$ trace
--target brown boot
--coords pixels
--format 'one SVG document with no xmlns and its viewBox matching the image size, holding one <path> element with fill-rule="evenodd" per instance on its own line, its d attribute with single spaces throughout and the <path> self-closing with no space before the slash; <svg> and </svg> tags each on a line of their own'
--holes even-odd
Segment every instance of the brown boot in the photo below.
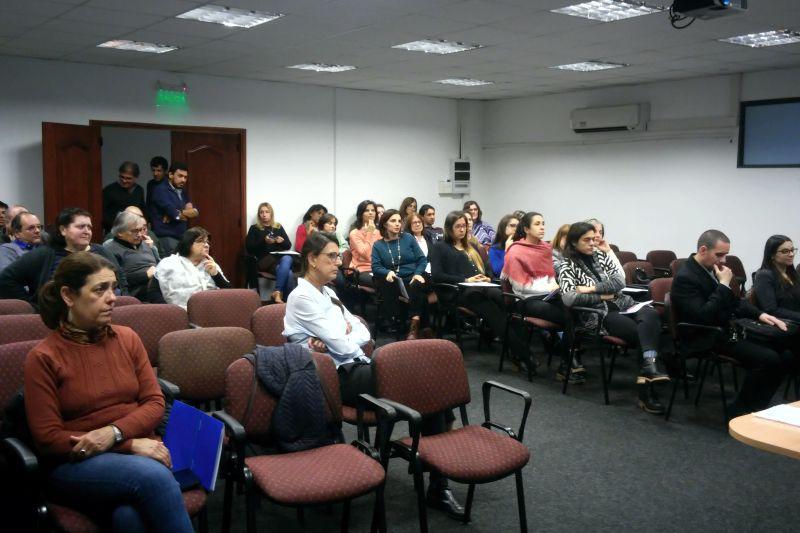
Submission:
<svg viewBox="0 0 800 533">
<path fill-rule="evenodd" d="M 285 303 L 282 299 L 282 295 L 281 291 L 273 291 L 271 295 L 272 301 L 275 303 Z"/>
<path fill-rule="evenodd" d="M 406 340 L 415 340 L 418 338 L 420 321 L 419 317 L 415 317 L 411 319 L 410 324 L 409 331 Z"/>
</svg>

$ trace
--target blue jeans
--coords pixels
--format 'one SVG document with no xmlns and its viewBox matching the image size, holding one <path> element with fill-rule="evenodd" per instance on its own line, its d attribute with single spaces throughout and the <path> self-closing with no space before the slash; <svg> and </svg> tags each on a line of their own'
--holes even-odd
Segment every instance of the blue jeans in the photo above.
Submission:
<svg viewBox="0 0 800 533">
<path fill-rule="evenodd" d="M 289 282 L 291 277 L 293 260 L 291 255 L 281 255 L 276 270 L 276 277 L 275 290 L 280 291 L 285 297 L 290 291 Z"/>
<path fill-rule="evenodd" d="M 102 529 L 110 529 L 116 532 L 144 532 L 149 531 L 191 533 L 195 530 L 185 509 L 180 488 L 171 471 L 156 460 L 146 457 L 107 452 L 79 462 L 62 464 L 54 469 L 49 478 L 49 491 L 55 502 L 65 504 L 98 520 Z"/>
</svg>

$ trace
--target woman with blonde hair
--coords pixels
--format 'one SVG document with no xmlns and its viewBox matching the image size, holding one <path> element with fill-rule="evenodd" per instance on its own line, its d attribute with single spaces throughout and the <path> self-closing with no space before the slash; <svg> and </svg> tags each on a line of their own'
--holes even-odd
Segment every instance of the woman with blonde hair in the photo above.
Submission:
<svg viewBox="0 0 800 533">
<path fill-rule="evenodd" d="M 259 271 L 271 273 L 276 276 L 275 289 L 272 294 L 272 300 L 277 303 L 283 303 L 283 298 L 288 292 L 291 277 L 292 261 L 291 255 L 284 255 L 276 253 L 291 250 L 291 242 L 283 226 L 275 220 L 273 207 L 267 202 L 262 202 L 258 207 L 258 213 L 256 223 L 250 226 L 246 239 L 246 251 L 257 258 Z"/>
</svg>

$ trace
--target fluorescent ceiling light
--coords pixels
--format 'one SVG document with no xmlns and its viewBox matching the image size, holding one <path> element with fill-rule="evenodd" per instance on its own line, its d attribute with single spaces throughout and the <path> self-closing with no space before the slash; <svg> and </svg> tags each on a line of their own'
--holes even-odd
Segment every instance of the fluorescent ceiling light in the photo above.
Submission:
<svg viewBox="0 0 800 533">
<path fill-rule="evenodd" d="M 196 20 L 198 21 L 219 24 L 229 27 L 250 28 L 282 17 L 285 15 L 258 11 L 232 8 L 210 4 L 189 11 L 179 15 L 175 18 Z"/>
<path fill-rule="evenodd" d="M 300 64 L 289 66 L 287 68 L 316 71 L 317 72 L 321 72 L 334 73 L 354 70 L 358 67 L 346 65 L 332 65 L 320 63 L 315 63 L 313 64 Z"/>
<path fill-rule="evenodd" d="M 177 49 L 177 47 L 173 46 L 143 42 L 124 40 L 112 40 L 96 45 L 99 47 L 133 51 L 159 54 L 172 51 Z"/>
<path fill-rule="evenodd" d="M 652 7 L 647 5 L 643 2 L 632 0 L 595 0 L 551 10 L 552 13 L 562 14 L 606 22 L 615 21 L 645 15 L 661 12 L 665 8 L 661 7 Z"/>
<path fill-rule="evenodd" d="M 605 70 L 624 67 L 629 65 L 615 63 L 592 61 L 588 61 L 586 62 L 581 62 L 570 64 L 561 65 L 549 67 L 549 68 L 553 69 L 586 72 Z"/>
<path fill-rule="evenodd" d="M 435 83 L 469 87 L 476 86 L 480 86 L 491 85 L 495 83 L 491 81 L 480 80 L 476 79 L 458 78 L 451 78 L 449 79 L 436 80 Z"/>
<path fill-rule="evenodd" d="M 757 48 L 790 44 L 800 42 L 800 32 L 784 29 L 737 36 L 718 40 L 724 42 Z"/>
<path fill-rule="evenodd" d="M 478 44 L 467 44 L 442 40 L 426 39 L 392 46 L 392 48 L 398 49 L 402 49 L 410 51 L 417 51 L 436 54 L 448 54 L 472 50 L 483 47 Z"/>
</svg>

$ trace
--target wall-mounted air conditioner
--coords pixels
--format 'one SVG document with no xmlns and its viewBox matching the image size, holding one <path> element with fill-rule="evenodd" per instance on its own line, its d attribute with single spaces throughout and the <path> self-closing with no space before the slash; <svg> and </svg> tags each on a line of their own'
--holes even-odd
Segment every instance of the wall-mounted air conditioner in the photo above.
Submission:
<svg viewBox="0 0 800 533">
<path fill-rule="evenodd" d="M 648 103 L 604 107 L 575 109 L 570 114 L 571 128 L 577 133 L 605 132 L 618 131 L 645 131 L 649 117 L 650 107 Z"/>
</svg>

